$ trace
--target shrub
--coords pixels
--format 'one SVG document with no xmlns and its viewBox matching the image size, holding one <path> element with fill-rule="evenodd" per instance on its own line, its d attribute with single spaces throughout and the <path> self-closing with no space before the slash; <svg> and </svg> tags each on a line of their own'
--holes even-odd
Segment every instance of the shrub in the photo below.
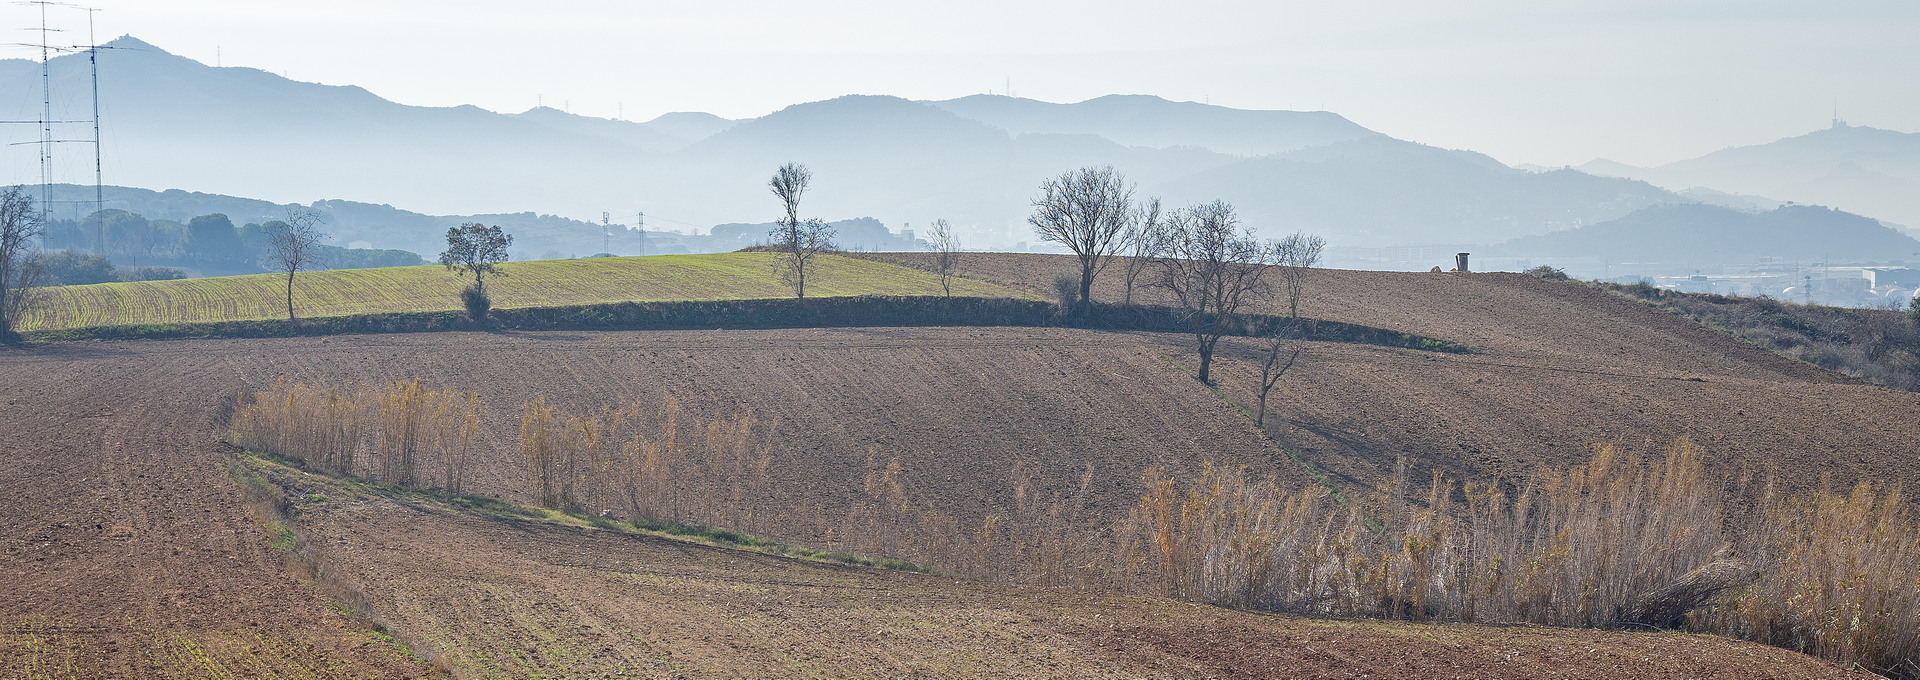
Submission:
<svg viewBox="0 0 1920 680">
<path fill-rule="evenodd" d="M 156 266 L 146 266 L 120 270 L 119 280 L 131 282 L 138 281 L 153 281 L 176 280 L 187 278 L 187 271 L 176 267 Z"/>
<path fill-rule="evenodd" d="M 1525 270 L 1523 273 L 1543 279 L 1564 281 L 1570 278 L 1564 270 L 1545 265 L 1540 265 Z"/>
<path fill-rule="evenodd" d="M 469 284 L 460 291 L 461 300 L 469 318 L 476 322 L 485 321 L 491 308 L 491 299 L 483 287 L 478 284 Z"/>
<path fill-rule="evenodd" d="M 52 286 L 81 285 L 111 282 L 119 280 L 115 273 L 115 267 L 107 257 L 101 255 L 87 254 L 69 250 L 48 252 L 39 258 L 45 274 L 42 285 Z"/>
<path fill-rule="evenodd" d="M 1078 302 L 1079 279 L 1069 274 L 1062 273 L 1055 276 L 1053 282 L 1060 313 L 1064 314 L 1073 309 Z"/>
</svg>

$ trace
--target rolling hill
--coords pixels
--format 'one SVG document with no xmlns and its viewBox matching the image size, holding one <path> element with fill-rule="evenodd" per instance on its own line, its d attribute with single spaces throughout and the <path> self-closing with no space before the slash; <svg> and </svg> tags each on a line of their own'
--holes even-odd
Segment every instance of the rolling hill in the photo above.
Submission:
<svg viewBox="0 0 1920 680">
<path fill-rule="evenodd" d="M 774 274 L 772 252 L 704 254 L 503 263 L 490 289 L 496 309 L 629 302 L 786 298 L 792 293 Z M 240 276 L 68 286 L 46 289 L 46 301 L 27 314 L 22 331 L 55 330 L 94 326 L 239 321 L 285 318 L 285 277 L 279 273 Z M 438 265 L 310 272 L 296 278 L 295 303 L 300 317 L 318 317 L 355 314 L 460 310 L 457 290 L 465 282 Z M 937 278 L 921 270 L 828 254 L 819 260 L 819 277 L 809 288 L 816 297 L 860 295 L 940 295 Z M 954 281 L 954 294 L 1003 297 L 1021 294 L 1003 287 L 969 280 Z"/>
</svg>

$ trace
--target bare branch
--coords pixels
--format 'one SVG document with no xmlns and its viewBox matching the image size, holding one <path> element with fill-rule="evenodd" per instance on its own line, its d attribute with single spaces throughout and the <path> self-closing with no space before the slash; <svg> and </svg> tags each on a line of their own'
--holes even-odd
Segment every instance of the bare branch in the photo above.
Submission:
<svg viewBox="0 0 1920 680">
<path fill-rule="evenodd" d="M 1289 308 L 1289 318 L 1299 317 L 1299 306 L 1310 270 L 1318 264 L 1325 247 L 1325 240 L 1319 236 L 1296 232 L 1277 241 L 1273 247 L 1273 258 L 1279 267 Z"/>
<path fill-rule="evenodd" d="M 25 315 L 39 296 L 38 287 L 43 270 L 39 256 L 37 240 L 44 232 L 43 217 L 34 205 L 33 199 L 18 187 L 11 187 L 0 193 L 0 342 L 10 342 L 18 339 L 17 330 Z"/>
<path fill-rule="evenodd" d="M 1132 305 L 1137 279 L 1163 246 L 1161 230 L 1162 212 L 1161 200 L 1156 197 L 1150 199 L 1131 215 L 1125 240 L 1128 257 L 1124 270 L 1125 284 L 1122 305 Z"/>
</svg>

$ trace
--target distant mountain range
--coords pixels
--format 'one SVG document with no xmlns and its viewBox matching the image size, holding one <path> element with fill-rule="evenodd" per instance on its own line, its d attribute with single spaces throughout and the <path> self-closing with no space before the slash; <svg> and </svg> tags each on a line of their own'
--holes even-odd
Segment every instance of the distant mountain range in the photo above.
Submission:
<svg viewBox="0 0 1920 680">
<path fill-rule="evenodd" d="M 1848 125 L 1837 120 L 1832 128 L 1765 144 L 1725 149 L 1704 156 L 1644 169 L 1599 158 L 1575 169 L 1592 174 L 1639 179 L 1676 191 L 1696 187 L 1798 203 L 1824 205 L 1889 221 L 1908 227 L 1920 228 L 1920 134 Z"/>
<path fill-rule="evenodd" d="M 1488 254 L 1540 258 L 1604 258 L 1616 263 L 1639 262 L 1643 269 L 1675 273 L 1718 263 L 1753 263 L 1769 257 L 1803 264 L 1837 262 L 1856 264 L 1901 264 L 1920 261 L 1920 241 L 1871 219 L 1818 206 L 1786 206 L 1764 212 L 1749 212 L 1711 205 L 1660 205 L 1618 219 L 1573 229 L 1515 239 L 1488 249 Z"/>
<path fill-rule="evenodd" d="M 127 36 L 100 54 L 108 183 L 186 189 L 290 203 L 335 197 L 447 215 L 543 213 L 594 223 L 604 210 L 626 224 L 644 210 L 651 226 L 690 227 L 769 220 L 778 209 L 764 182 L 780 162 L 806 162 L 816 174 L 802 211 L 830 219 L 870 214 L 892 228 L 950 218 L 969 247 L 1007 247 L 1032 238 L 1024 220 L 1041 180 L 1071 168 L 1109 163 L 1139 182 L 1141 195 L 1160 195 L 1173 205 L 1223 198 L 1239 206 L 1246 223 L 1270 235 L 1302 229 L 1323 234 L 1336 244 L 1488 243 L 1618 218 L 1645 207 L 1693 200 L 1647 183 L 1570 171 L 1535 173 L 1509 168 L 1483 155 L 1394 140 L 1327 112 L 1247 111 L 1140 96 L 1109 96 L 1069 105 L 986 95 L 927 103 L 882 96 L 856 96 L 796 105 L 756 119 L 732 121 L 701 113 L 672 113 L 644 123 L 577 116 L 549 108 L 502 115 L 471 107 L 411 107 L 384 100 L 360 88 L 295 82 L 257 69 L 208 67 Z M 0 60 L 0 116 L 29 120 L 38 116 L 38 63 Z M 85 117 L 85 56 L 65 56 L 52 62 L 58 117 Z M 398 226 L 354 235 L 374 247 L 436 251 L 431 229 Z M 0 169 L 0 182 L 38 182 L 33 146 L 13 146 Z M 91 174 L 83 145 L 61 146 L 56 177 L 72 183 Z M 25 125 L 2 130 L 10 142 L 35 139 Z"/>
</svg>

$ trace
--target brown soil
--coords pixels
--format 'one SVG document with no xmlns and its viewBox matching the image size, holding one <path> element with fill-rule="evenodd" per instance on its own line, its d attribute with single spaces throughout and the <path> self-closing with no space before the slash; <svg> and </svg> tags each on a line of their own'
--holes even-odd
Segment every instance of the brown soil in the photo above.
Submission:
<svg viewBox="0 0 1920 680">
<path fill-rule="evenodd" d="M 1641 303 L 1574 283 L 1547 281 L 1519 274 L 1443 274 L 1314 270 L 1301 314 L 1466 343 L 1476 350 L 1468 356 L 1317 342 L 1272 396 L 1278 438 L 1339 478 L 1369 486 L 1385 478 L 1399 457 L 1458 475 L 1515 475 L 1582 462 L 1594 444 L 1616 442 L 1650 455 L 1683 436 L 1696 441 L 1727 471 L 1759 470 L 1796 487 L 1872 479 L 1920 490 L 1920 469 L 1910 464 L 1913 447 L 1920 439 L 1920 395 L 1881 388 L 1787 358 Z M 967 274 L 1037 290 L 1050 288 L 1054 273 L 1079 271 L 1071 255 L 965 254 L 960 267 Z M 1223 344 L 1219 383 L 1236 401 L 1251 404 L 1258 370 L 1251 342 L 1233 339 Z M 1119 300 L 1121 289 L 1117 263 L 1099 278 L 1095 299 Z M 1142 290 L 1135 298 L 1156 301 L 1156 291 Z M 919 253 L 880 256 L 913 261 Z"/>
<path fill-rule="evenodd" d="M 477 466 L 479 491 L 518 498 L 518 472 L 506 463 L 519 403 L 538 395 L 574 409 L 675 395 L 697 413 L 756 412 L 779 419 L 783 444 L 808 453 L 810 462 L 775 471 L 788 484 L 773 504 L 853 495 L 869 448 L 903 461 L 924 500 L 958 511 L 1003 502 L 1013 461 L 1024 459 L 1043 485 L 1064 489 L 1091 463 L 1105 481 L 1100 504 L 1131 504 L 1140 467 L 1220 459 L 1307 482 L 1246 420 L 1178 370 L 1187 355 L 1181 336 L 1046 329 L 846 329 L 644 333 L 437 334 L 260 340 L 82 343 L 0 353 L 0 666 L 30 677 L 399 677 L 429 672 L 327 608 L 329 596 L 295 576 L 229 475 L 214 419 L 223 397 L 285 376 L 320 384 L 421 377 L 434 386 L 482 393 L 495 457 Z M 373 615 L 464 667 L 512 675 L 552 667 L 658 676 L 1445 677 L 1824 677 L 1837 671 L 1795 654 L 1701 636 L 1313 621 L 1238 613 L 1155 600 L 1101 597 L 824 566 L 656 540 L 448 515 L 378 499 L 299 506 L 302 540 L 319 545 L 336 580 L 362 592 Z M 1338 475 L 1371 482 L 1400 454 L 1463 472 L 1513 472 L 1580 459 L 1591 442 L 1616 439 L 1651 448 L 1686 434 L 1729 461 L 1772 462 L 1792 479 L 1880 477 L 1916 482 L 1906 459 L 1920 427 L 1917 396 L 1863 385 L 1757 350 L 1630 301 L 1522 277 L 1327 272 L 1308 314 L 1467 342 L 1482 351 L 1461 356 L 1351 345 L 1320 345 L 1282 389 L 1283 439 Z M 1004 257 L 967 263 L 1011 281 L 1049 282 L 1060 258 Z M 1221 381 L 1242 399 L 1248 364 L 1230 347 Z"/>
</svg>

